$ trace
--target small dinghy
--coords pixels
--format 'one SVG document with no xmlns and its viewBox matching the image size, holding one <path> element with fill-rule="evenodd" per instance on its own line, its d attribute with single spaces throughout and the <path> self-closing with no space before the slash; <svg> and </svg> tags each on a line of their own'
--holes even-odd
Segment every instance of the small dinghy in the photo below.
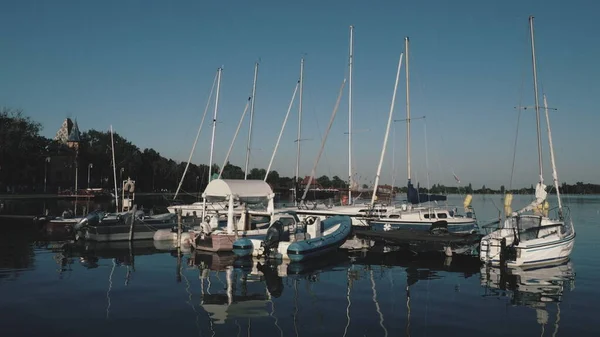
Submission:
<svg viewBox="0 0 600 337">
<path fill-rule="evenodd" d="M 264 257 L 270 259 L 285 259 L 295 262 L 302 261 L 322 255 L 337 249 L 345 242 L 351 232 L 351 218 L 348 216 L 333 216 L 322 221 L 319 217 L 307 217 L 305 220 L 305 232 L 303 233 L 284 231 L 282 221 L 276 221 L 271 224 L 264 239 L 258 238 L 243 238 L 236 240 L 233 244 L 233 251 L 239 257 L 245 257 L 249 256 L 260 257 Z"/>
</svg>

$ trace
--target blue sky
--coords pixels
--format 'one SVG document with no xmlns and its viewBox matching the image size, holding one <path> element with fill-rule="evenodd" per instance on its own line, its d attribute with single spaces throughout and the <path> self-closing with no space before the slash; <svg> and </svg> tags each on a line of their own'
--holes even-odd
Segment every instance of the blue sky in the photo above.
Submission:
<svg viewBox="0 0 600 337">
<path fill-rule="evenodd" d="M 65 117 L 77 118 L 81 129 L 108 130 L 109 126 L 141 148 L 150 147 L 175 160 L 187 160 L 217 68 L 224 65 L 215 144 L 215 162 L 221 165 L 251 89 L 254 62 L 260 59 L 251 163 L 251 167 L 266 167 L 299 74 L 300 57 L 305 54 L 304 110 L 301 164 L 302 176 L 310 173 L 341 84 L 347 73 L 349 25 L 355 25 L 355 56 L 353 84 L 354 136 L 354 170 L 365 184 L 374 180 L 391 100 L 397 64 L 405 36 L 410 36 L 411 116 L 428 116 L 412 123 L 413 178 L 425 185 L 428 171 L 431 183 L 455 184 L 452 172 L 475 187 L 509 185 L 517 113 L 515 105 L 534 105 L 527 17 L 534 14 L 540 87 L 547 93 L 550 106 L 560 109 L 550 113 L 560 179 L 570 183 L 582 181 L 599 183 L 600 157 L 588 151 L 599 143 L 595 134 L 600 120 L 595 99 L 600 91 L 600 66 L 599 22 L 596 17 L 600 4 L 594 1 L 442 1 L 148 1 L 47 1 L 5 0 L 0 5 L 0 105 L 21 109 L 44 126 L 43 134 L 52 138 Z M 316 174 L 347 176 L 348 99 L 346 90 Z M 513 186 L 531 185 L 538 179 L 534 113 L 528 110 L 522 116 Z M 273 168 L 288 177 L 294 174 L 297 103 L 290 117 Z M 405 123 L 395 123 L 396 184 L 406 184 Z M 209 115 L 195 152 L 193 162 L 207 164 L 210 142 Z M 247 133 L 247 120 L 236 141 L 230 162 L 243 167 Z M 405 85 L 403 68 L 394 116 L 397 120 L 405 117 Z M 392 139 L 391 135 L 380 182 L 392 182 Z M 550 185 L 547 139 L 544 131 L 545 177 Z M 425 130 L 429 138 L 425 150 Z"/>
</svg>

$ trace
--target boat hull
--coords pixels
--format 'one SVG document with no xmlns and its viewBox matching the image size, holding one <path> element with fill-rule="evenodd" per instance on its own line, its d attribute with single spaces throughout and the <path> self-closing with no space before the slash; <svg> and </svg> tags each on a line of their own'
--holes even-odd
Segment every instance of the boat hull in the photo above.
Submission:
<svg viewBox="0 0 600 337">
<path fill-rule="evenodd" d="M 130 230 L 131 226 L 123 224 L 124 225 L 106 225 L 90 226 L 86 228 L 83 234 L 83 238 L 87 240 L 102 242 L 115 241 L 127 241 L 130 237 Z M 133 240 L 149 240 L 153 239 L 154 235 L 157 230 L 168 229 L 170 230 L 176 223 L 159 223 L 157 224 L 135 224 L 133 228 Z"/>
<path fill-rule="evenodd" d="M 509 259 L 502 261 L 500 257 L 501 244 L 499 240 L 491 240 L 487 238 L 482 239 L 481 245 L 480 260 L 495 266 L 505 263 L 507 267 L 522 267 L 542 265 L 551 263 L 555 263 L 568 260 L 573 249 L 576 235 L 574 232 L 569 236 L 548 242 L 524 246 L 515 246 L 516 252 L 516 259 L 513 260 Z"/>
<path fill-rule="evenodd" d="M 234 251 L 234 242 L 240 238 L 244 239 L 246 238 L 261 237 L 266 235 L 268 228 L 263 228 L 261 229 L 250 230 L 244 231 L 240 231 L 236 234 L 228 234 L 225 232 L 212 233 L 211 235 L 201 235 L 197 237 L 195 245 L 196 249 L 213 252 Z M 288 232 L 288 226 L 284 226 L 284 231 Z"/>
<path fill-rule="evenodd" d="M 374 220 L 370 222 L 370 229 L 374 231 L 406 230 L 417 230 L 428 231 L 435 221 L 420 222 L 410 221 L 384 220 Z M 479 229 L 476 221 L 456 222 L 447 221 L 447 230 L 452 233 L 476 233 Z"/>
</svg>

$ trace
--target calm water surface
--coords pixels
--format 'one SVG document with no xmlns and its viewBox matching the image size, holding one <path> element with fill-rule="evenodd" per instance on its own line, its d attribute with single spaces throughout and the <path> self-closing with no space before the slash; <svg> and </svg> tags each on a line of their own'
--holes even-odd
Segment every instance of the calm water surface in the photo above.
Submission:
<svg viewBox="0 0 600 337">
<path fill-rule="evenodd" d="M 569 197 L 565 199 L 578 232 L 571 260 L 566 264 L 529 271 L 515 271 L 510 275 L 502 274 L 496 269 L 487 270 L 471 260 L 435 258 L 417 260 L 393 253 L 348 254 L 340 252 L 310 264 L 269 266 L 258 266 L 254 260 L 235 260 L 231 255 L 183 252 L 179 258 L 176 252 L 158 249 L 152 241 L 146 242 L 106 244 L 82 244 L 64 247 L 62 241 L 45 241 L 37 229 L 17 224 L 1 224 L 5 231 L 0 240 L 0 324 L 5 336 L 31 336 L 43 334 L 53 336 L 158 336 L 176 335 L 195 336 L 385 336 L 391 335 L 424 336 L 600 336 L 600 328 L 595 321 L 600 308 L 599 274 L 594 247 L 599 233 L 600 197 Z M 481 224 L 495 217 L 502 202 L 499 196 L 475 196 L 473 203 Z M 513 205 L 524 205 L 531 197 L 516 196 Z"/>
</svg>

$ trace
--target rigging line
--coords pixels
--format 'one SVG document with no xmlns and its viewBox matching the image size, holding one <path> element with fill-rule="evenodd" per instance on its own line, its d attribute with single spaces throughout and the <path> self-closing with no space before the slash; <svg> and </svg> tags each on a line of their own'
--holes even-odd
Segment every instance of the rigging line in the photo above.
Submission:
<svg viewBox="0 0 600 337">
<path fill-rule="evenodd" d="M 224 161 L 222 168 L 219 172 L 218 178 L 216 179 L 221 179 L 222 173 L 227 165 L 229 161 L 229 158 L 239 131 L 242 125 L 247 111 L 250 104 L 252 100 L 252 97 L 249 97 L 246 104 L 239 122 L 238 124 L 233 138 L 226 155 Z"/>
<path fill-rule="evenodd" d="M 211 100 L 214 90 L 218 75 L 218 71 L 214 79 L 204 112 L 201 121 L 201 123 L 198 129 L 196 137 L 185 168 L 180 182 L 173 199 L 174 201 L 177 196 L 182 184 L 193 156 L 201 130 L 205 120 L 206 115 L 210 106 Z"/>
<path fill-rule="evenodd" d="M 414 71 L 414 60 L 412 60 L 411 75 L 413 87 L 416 81 L 417 88 L 420 92 L 421 96 L 425 98 L 424 101 L 432 101 L 427 99 L 428 95 L 426 95 L 426 91 L 424 90 L 425 86 L 420 80 L 419 73 Z M 439 155 L 434 157 L 438 165 L 439 173 L 440 177 L 444 176 L 440 160 Z M 434 130 L 444 130 L 439 127 L 440 119 L 438 115 L 437 118 L 434 118 L 435 123 Z M 443 132 L 438 132 L 442 142 L 441 144 L 446 144 L 445 140 L 444 142 Z M 454 169 L 453 165 L 448 165 L 451 171 L 454 173 Z M 441 179 L 437 178 L 438 184 L 441 184 Z M 437 153 L 449 153 L 446 151 L 440 151 Z M 447 190 L 445 188 L 444 192 L 447 194 Z M 459 194 L 460 192 L 460 185 L 459 188 Z M 414 120 L 416 118 L 410 118 Z M 444 183 L 444 188 L 446 187 Z"/>
<path fill-rule="evenodd" d="M 521 83 L 519 91 L 519 102 L 517 108 L 518 108 L 518 112 L 516 128 L 515 137 L 513 148 L 513 155 L 511 172 L 510 177 L 508 191 L 512 190 L 512 186 L 514 174 L 515 165 L 516 161 L 516 156 L 517 144 L 519 132 L 520 119 L 522 111 L 523 103 L 523 89 L 525 84 L 525 80 L 527 68 L 528 60 L 527 63 L 523 62 L 521 66 Z M 529 26 L 526 32 L 526 36 L 525 40 L 529 39 Z"/>
<path fill-rule="evenodd" d="M 302 195 L 301 201 L 304 202 L 315 175 L 316 175 L 316 169 L 320 158 L 324 149 L 326 140 L 333 123 L 339 107 L 340 102 L 344 87 L 346 83 L 346 79 L 345 77 L 339 90 L 338 96 L 330 119 L 328 127 L 325 133 L 322 141 L 320 150 L 313 166 L 309 180 L 306 185 L 303 196 Z"/>
<path fill-rule="evenodd" d="M 316 107 L 313 104 L 311 108 L 315 122 L 318 135 L 321 141 L 323 140 L 323 134 L 320 127 L 319 120 L 317 117 Z M 327 166 L 329 176 L 331 176 L 331 170 L 327 155 L 326 156 L 326 151 L 324 148 L 323 152 L 326 166 Z M 309 90 L 305 90 L 307 91 L 307 95 L 309 100 L 312 101 L 312 97 L 311 93 L 309 88 Z"/>
</svg>

